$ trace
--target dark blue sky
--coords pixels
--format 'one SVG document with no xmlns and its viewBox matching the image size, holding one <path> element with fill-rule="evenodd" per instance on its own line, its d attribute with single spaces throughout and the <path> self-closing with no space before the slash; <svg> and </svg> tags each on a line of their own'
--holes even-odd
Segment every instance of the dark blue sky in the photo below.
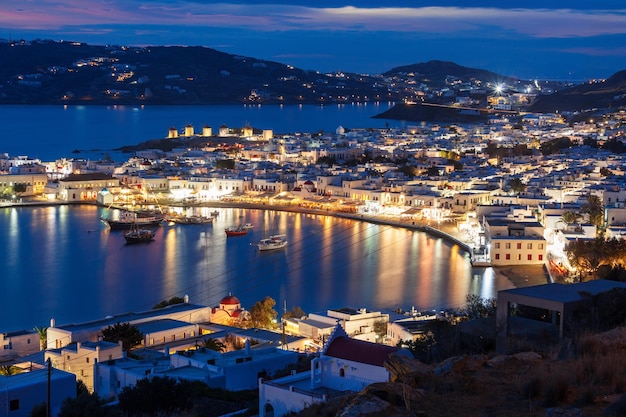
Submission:
<svg viewBox="0 0 626 417">
<path fill-rule="evenodd" d="M 0 1 L 0 38 L 72 40 L 96 44 L 208 46 L 224 52 L 275 61 L 301 68 L 323 71 L 343 71 L 377 74 L 398 66 L 438 59 L 521 78 L 562 79 L 578 80 L 607 77 L 615 72 L 626 68 L 626 4 L 621 0 L 606 0 L 554 2 L 531 0 L 517 3 L 491 0 L 478 2 L 448 1 L 391 0 L 387 2 L 361 1 L 356 4 L 337 1 L 264 1 L 260 0 L 221 2 L 166 0 L 27 0 L 16 2 Z"/>
</svg>

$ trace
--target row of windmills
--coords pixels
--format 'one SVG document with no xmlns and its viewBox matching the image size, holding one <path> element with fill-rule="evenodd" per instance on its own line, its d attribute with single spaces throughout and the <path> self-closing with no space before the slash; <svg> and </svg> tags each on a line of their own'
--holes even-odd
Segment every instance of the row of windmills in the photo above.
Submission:
<svg viewBox="0 0 626 417">
<path fill-rule="evenodd" d="M 235 136 L 243 138 L 250 138 L 257 137 L 261 140 L 269 140 L 273 138 L 273 131 L 270 129 L 261 130 L 263 132 L 255 134 L 254 130 L 251 126 L 247 125 L 242 128 L 230 128 L 226 125 L 222 125 L 219 129 L 217 136 L 222 137 L 231 137 Z M 184 129 L 183 133 L 180 133 L 176 127 L 170 127 L 168 133 L 167 139 L 181 138 L 202 137 L 209 137 L 214 136 L 212 127 L 207 125 L 203 126 L 201 133 L 196 133 L 193 124 L 187 124 Z"/>
</svg>

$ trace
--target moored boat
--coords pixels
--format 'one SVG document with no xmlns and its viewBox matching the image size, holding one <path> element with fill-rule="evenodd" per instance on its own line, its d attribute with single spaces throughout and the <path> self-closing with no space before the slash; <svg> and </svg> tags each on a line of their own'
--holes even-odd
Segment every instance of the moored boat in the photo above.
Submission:
<svg viewBox="0 0 626 417">
<path fill-rule="evenodd" d="M 207 224 L 212 223 L 214 219 L 213 217 L 209 217 L 197 215 L 193 215 L 189 216 L 172 216 L 168 218 L 168 221 L 173 223 L 180 224 Z"/>
<path fill-rule="evenodd" d="M 286 247 L 288 243 L 286 235 L 273 235 L 267 238 L 260 240 L 257 244 L 259 251 L 268 251 L 280 249 Z"/>
<path fill-rule="evenodd" d="M 127 243 L 134 243 L 149 242 L 153 240 L 155 236 L 155 232 L 153 230 L 144 228 L 140 228 L 135 225 L 128 230 L 123 233 L 123 237 L 124 237 Z"/>
<path fill-rule="evenodd" d="M 240 225 L 241 226 L 234 227 L 230 227 L 225 229 L 225 232 L 227 236 L 238 236 L 245 235 L 248 233 L 248 229 L 247 229 Z"/>
<path fill-rule="evenodd" d="M 117 219 L 101 217 L 101 220 L 107 224 L 112 230 L 126 230 L 130 229 L 134 226 L 141 227 L 152 227 L 159 226 L 165 217 L 160 215 L 142 216 L 138 215 L 136 212 L 126 211 L 122 211 Z"/>
</svg>

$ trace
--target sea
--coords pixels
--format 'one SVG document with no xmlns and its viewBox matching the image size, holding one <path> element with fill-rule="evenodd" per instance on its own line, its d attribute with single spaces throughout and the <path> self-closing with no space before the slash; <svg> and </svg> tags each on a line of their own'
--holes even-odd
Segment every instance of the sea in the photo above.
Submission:
<svg viewBox="0 0 626 417">
<path fill-rule="evenodd" d="M 190 302 L 216 307 L 226 295 L 236 295 L 246 309 L 268 296 L 275 300 L 279 314 L 298 306 L 308 313 L 346 307 L 399 311 L 461 309 L 469 293 L 493 299 L 499 290 L 512 288 L 511 282 L 495 275 L 491 268 L 472 268 L 468 254 L 454 243 L 414 230 L 330 216 L 237 208 L 220 208 L 212 225 L 162 225 L 151 243 L 128 245 L 118 231 L 111 231 L 100 218 L 117 215 L 107 207 L 62 205 L 0 208 L 0 297 L 0 331 L 9 332 L 49 325 L 51 318 L 58 324 L 80 323 L 128 312 L 146 311 L 164 299 L 189 296 Z M 37 157 L 45 161 L 75 157 L 98 158 L 105 154 L 121 160 L 130 157 L 115 150 L 120 147 L 166 136 L 170 126 L 183 129 L 185 125 L 242 127 L 247 125 L 280 133 L 333 131 L 337 128 L 404 127 L 406 122 L 370 118 L 393 105 L 372 103 L 334 106 L 44 106 L 0 106 L 0 153 Z M 289 247 L 275 252 L 258 252 L 254 243 L 274 232 L 288 235 Z M 251 223 L 255 226 L 247 235 L 227 238 L 223 229 L 241 223 Z M 214 208 L 187 208 L 188 214 L 210 215 Z"/>
</svg>

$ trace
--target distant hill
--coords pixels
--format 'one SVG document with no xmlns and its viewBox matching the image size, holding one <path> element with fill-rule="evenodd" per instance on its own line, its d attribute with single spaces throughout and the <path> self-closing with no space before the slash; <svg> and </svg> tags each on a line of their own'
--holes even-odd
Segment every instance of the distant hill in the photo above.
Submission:
<svg viewBox="0 0 626 417">
<path fill-rule="evenodd" d="M 557 91 L 552 94 L 539 96 L 532 104 L 528 110 L 532 112 L 545 113 L 584 111 L 592 111 L 595 109 L 614 109 L 626 106 L 626 69 L 616 73 L 604 81 L 597 81 L 583 84 Z"/>
<path fill-rule="evenodd" d="M 517 79 L 500 75 L 490 71 L 465 67 L 449 61 L 432 60 L 424 63 L 418 63 L 404 66 L 396 67 L 384 73 L 385 76 L 392 76 L 398 74 L 413 74 L 413 79 L 427 84 L 446 85 L 446 78 L 453 77 L 464 80 L 468 80 L 472 79 L 495 83 L 500 82 L 514 83 L 520 81 Z"/>
<path fill-rule="evenodd" d="M 448 61 L 432 61 L 396 67 L 382 74 L 372 75 L 340 72 L 330 73 L 295 68 L 281 63 L 225 53 L 207 47 L 191 46 L 171 46 L 131 47 L 112 45 L 90 45 L 79 42 L 42 40 L 26 41 L 0 41 L 0 104 L 130 104 L 134 105 L 151 104 L 173 105 L 254 103 L 285 104 L 323 104 L 380 101 L 400 102 L 411 101 L 424 101 L 434 104 L 450 105 L 459 96 L 471 95 L 475 107 L 485 107 L 488 93 L 495 83 L 507 83 L 508 92 L 525 91 L 528 82 L 500 75 L 490 71 L 465 67 Z M 613 108 L 626 105 L 626 71 L 621 71 L 604 82 L 581 85 L 566 90 L 561 82 L 545 82 L 541 85 L 557 93 L 538 97 L 530 110 L 536 112 L 574 111 L 597 108 Z M 422 108 L 419 115 L 412 115 L 410 120 L 424 117 L 438 119 L 474 118 L 473 114 L 463 114 L 443 109 Z M 385 116 L 408 117 L 404 108 Z"/>
<path fill-rule="evenodd" d="M 94 46 L 78 42 L 61 42 L 39 40 L 30 42 L 0 42 L 0 104 L 51 104 L 55 103 L 98 104 L 199 104 L 256 103 L 312 103 L 365 101 L 370 98 L 399 99 L 374 77 L 351 74 L 327 74 L 299 69 L 279 63 L 224 53 L 207 47 L 159 46 L 150 47 Z"/>
</svg>

